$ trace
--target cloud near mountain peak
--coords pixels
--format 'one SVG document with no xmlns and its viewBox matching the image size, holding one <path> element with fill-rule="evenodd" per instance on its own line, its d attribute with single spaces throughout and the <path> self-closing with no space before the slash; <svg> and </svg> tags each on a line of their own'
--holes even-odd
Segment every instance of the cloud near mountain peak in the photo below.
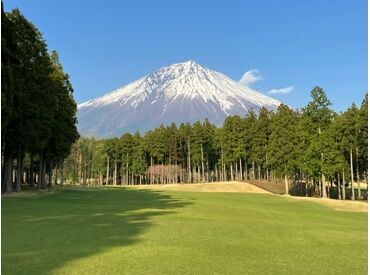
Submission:
<svg viewBox="0 0 370 275">
<path fill-rule="evenodd" d="M 257 69 L 252 69 L 250 70 L 249 70 L 244 73 L 239 81 L 239 83 L 243 85 L 248 87 L 252 84 L 263 79 L 261 75 Z"/>
</svg>

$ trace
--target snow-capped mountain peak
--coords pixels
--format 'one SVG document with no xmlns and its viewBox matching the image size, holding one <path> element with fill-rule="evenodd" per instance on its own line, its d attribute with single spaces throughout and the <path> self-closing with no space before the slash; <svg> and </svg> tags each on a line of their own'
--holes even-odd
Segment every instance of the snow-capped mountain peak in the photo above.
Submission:
<svg viewBox="0 0 370 275">
<path fill-rule="evenodd" d="M 163 124 L 187 122 L 193 122 L 207 118 L 215 124 L 221 124 L 227 115 L 237 114 L 244 115 L 249 109 L 258 110 L 263 106 L 269 109 L 276 109 L 280 102 L 241 85 L 228 77 L 222 74 L 204 67 L 191 60 L 185 62 L 169 65 L 99 98 L 78 105 L 78 124 L 81 134 L 96 136 L 106 136 L 119 135 L 126 131 L 147 130 Z"/>
</svg>

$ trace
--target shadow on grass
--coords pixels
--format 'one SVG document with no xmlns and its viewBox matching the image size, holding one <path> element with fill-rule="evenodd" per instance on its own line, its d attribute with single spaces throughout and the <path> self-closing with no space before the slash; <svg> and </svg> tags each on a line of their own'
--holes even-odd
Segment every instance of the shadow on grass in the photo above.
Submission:
<svg viewBox="0 0 370 275">
<path fill-rule="evenodd" d="M 71 261 L 103 252 L 113 247 L 128 246 L 136 242 L 140 242 L 140 238 L 143 232 L 155 224 L 153 220 L 156 216 L 171 214 L 178 209 L 191 203 L 187 201 L 181 201 L 174 199 L 170 196 L 159 191 L 123 189 L 89 189 L 82 190 L 65 190 L 46 196 L 40 196 L 17 198 L 8 198 L 2 199 L 2 274 L 46 274 L 56 270 Z"/>
</svg>

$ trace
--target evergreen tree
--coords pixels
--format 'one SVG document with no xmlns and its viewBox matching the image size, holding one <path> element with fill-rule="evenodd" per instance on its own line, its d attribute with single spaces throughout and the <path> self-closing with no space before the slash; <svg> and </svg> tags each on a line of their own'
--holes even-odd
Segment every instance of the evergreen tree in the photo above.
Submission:
<svg viewBox="0 0 370 275">
<path fill-rule="evenodd" d="M 323 131 L 327 130 L 333 118 L 334 112 L 330 109 L 331 103 L 328 99 L 324 90 L 319 87 L 314 87 L 310 94 L 312 99 L 303 110 L 303 128 L 306 133 L 303 133 L 305 145 L 307 149 L 304 153 L 303 159 L 312 163 L 309 165 L 305 165 L 304 170 L 310 170 L 308 174 L 315 175 L 318 166 L 320 171 L 322 196 L 327 197 L 325 173 L 321 169 L 324 158 L 324 154 L 323 150 L 324 146 L 324 141 L 322 135 Z"/>
<path fill-rule="evenodd" d="M 133 135 L 134 151 L 133 149 L 134 152 L 132 161 L 131 170 L 134 176 L 139 177 L 139 183 L 141 186 L 143 178 L 147 168 L 144 149 L 142 139 L 139 132 L 137 132 Z"/>
<path fill-rule="evenodd" d="M 263 166 L 267 177 L 268 171 L 267 145 L 269 141 L 270 131 L 270 112 L 264 107 L 262 107 L 259 113 L 258 118 L 255 125 L 254 134 L 252 140 L 252 151 L 251 153 L 258 166 L 258 179 L 261 180 L 261 170 Z"/>
<path fill-rule="evenodd" d="M 7 131 L 9 122 L 14 108 L 13 102 L 15 85 L 13 78 L 13 66 L 17 63 L 16 56 L 11 52 L 16 48 L 15 44 L 13 31 L 13 27 L 12 23 L 8 18 L 4 11 L 4 6 L 2 1 L 1 4 L 1 21 L 2 29 L 1 42 L 1 79 L 1 113 L 2 121 L 1 125 L 2 139 L 3 144 L 5 140 L 4 137 Z"/>
<path fill-rule="evenodd" d="M 50 56 L 52 63 L 52 69 L 53 91 L 57 99 L 57 105 L 54 111 L 53 123 L 52 124 L 52 134 L 48 146 L 48 156 L 56 163 L 54 164 L 60 163 L 68 156 L 71 146 L 77 140 L 79 136 L 76 126 L 76 117 L 77 107 L 72 95 L 73 91 L 68 74 L 64 74 L 57 52 L 53 50 Z"/>
<path fill-rule="evenodd" d="M 271 164 L 279 175 L 284 176 L 285 182 L 285 191 L 288 195 L 289 193 L 288 179 L 295 175 L 297 168 L 297 162 L 298 154 L 297 150 L 299 141 L 298 124 L 298 114 L 282 103 L 278 108 L 277 112 L 271 124 L 271 135 L 268 146 L 268 159 L 270 160 Z"/>
<path fill-rule="evenodd" d="M 228 116 L 225 120 L 223 127 L 224 133 L 224 155 L 226 163 L 229 164 L 230 170 L 230 174 L 231 180 L 241 177 L 239 173 L 237 173 L 237 168 L 239 164 L 239 170 L 241 165 L 240 166 L 241 159 L 245 158 L 246 153 L 245 152 L 245 124 L 243 123 L 243 119 L 239 116 Z"/>
<path fill-rule="evenodd" d="M 254 137 L 256 134 L 256 129 L 257 119 L 256 115 L 253 111 L 249 111 L 243 121 L 244 122 L 244 126 L 245 150 L 246 166 L 246 170 L 248 169 L 248 165 L 252 166 L 251 173 L 251 177 L 254 181 L 255 177 L 255 155 L 253 154 L 254 150 L 253 148 L 254 144 Z M 248 171 L 246 171 L 246 174 L 248 174 Z"/>
<path fill-rule="evenodd" d="M 53 115 L 57 103 L 55 94 L 49 91 L 53 83 L 51 77 L 51 63 L 44 40 L 37 28 L 22 15 L 19 10 L 16 9 L 6 15 L 12 26 L 12 34 L 14 41 L 15 48 L 11 49 L 16 58 L 17 63 L 12 66 L 12 73 L 14 85 L 14 91 L 12 115 L 8 123 L 8 128 L 3 139 L 7 147 L 4 149 L 5 159 L 13 157 L 17 158 L 17 179 L 16 190 L 20 192 L 20 187 L 23 173 L 22 169 L 23 165 L 23 159 L 26 151 L 38 154 L 40 158 L 39 184 L 40 188 L 45 188 L 45 183 L 44 176 L 46 171 L 45 150 L 51 135 Z M 5 181 L 7 186 L 7 191 L 11 192 L 10 183 L 10 178 L 8 176 Z"/>
<path fill-rule="evenodd" d="M 360 114 L 358 109 L 354 103 L 352 105 L 347 111 L 342 114 L 343 118 L 341 126 L 342 143 L 345 149 L 345 153 L 347 156 L 350 168 L 351 192 L 351 196 L 353 200 L 355 199 L 354 180 L 355 160 L 357 164 L 358 162 L 360 149 L 359 151 L 360 128 L 359 119 L 360 121 Z M 359 180 L 357 176 L 358 190 L 358 197 L 360 197 L 360 189 Z"/>
<path fill-rule="evenodd" d="M 121 183 L 125 184 L 129 184 L 130 174 L 130 169 L 132 162 L 132 158 L 134 146 L 134 141 L 132 135 L 128 133 L 122 135 L 119 140 L 119 149 L 121 157 L 121 164 L 122 162 L 121 169 L 121 175 L 122 175 L 121 179 Z"/>
<path fill-rule="evenodd" d="M 367 181 L 368 169 L 368 94 L 366 94 L 364 100 L 363 100 L 359 110 L 358 125 L 358 131 L 359 129 L 358 137 L 358 141 L 357 141 L 359 148 L 359 157 L 358 155 L 360 169 L 364 176 L 365 181 Z"/>
</svg>

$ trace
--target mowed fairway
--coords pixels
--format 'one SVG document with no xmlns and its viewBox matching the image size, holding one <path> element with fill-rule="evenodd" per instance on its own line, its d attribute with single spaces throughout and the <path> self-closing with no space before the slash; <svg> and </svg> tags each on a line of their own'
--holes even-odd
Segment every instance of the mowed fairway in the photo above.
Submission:
<svg viewBox="0 0 370 275">
<path fill-rule="evenodd" d="M 246 274 L 367 274 L 367 213 L 336 211 L 326 206 L 308 201 L 289 199 L 268 194 L 236 193 L 189 192 L 118 188 L 88 188 L 73 190 L 60 190 L 54 193 L 22 197 L 8 197 L 2 199 L 2 274 Z"/>
</svg>

